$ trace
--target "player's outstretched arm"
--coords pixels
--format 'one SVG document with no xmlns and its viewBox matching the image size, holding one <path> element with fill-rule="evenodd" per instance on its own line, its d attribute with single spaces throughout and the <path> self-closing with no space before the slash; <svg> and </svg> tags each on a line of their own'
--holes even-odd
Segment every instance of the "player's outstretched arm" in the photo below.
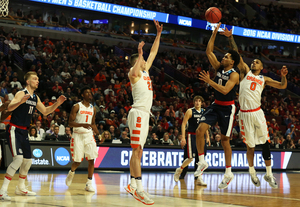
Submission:
<svg viewBox="0 0 300 207">
<path fill-rule="evenodd" d="M 217 68 L 218 70 L 220 66 L 220 62 L 217 59 L 214 53 L 213 52 L 214 48 L 214 44 L 216 36 L 221 24 L 221 21 L 216 28 L 215 28 L 209 41 L 207 45 L 206 52 L 207 56 L 209 60 L 209 61 L 213 67 L 213 68 L 217 70 Z"/>
<path fill-rule="evenodd" d="M 37 102 L 36 108 L 44 115 L 47 115 L 51 113 L 63 103 L 66 99 L 66 97 L 62 95 L 57 99 L 57 102 L 50 106 L 46 107 L 44 105 L 40 100 L 41 99 L 37 96 L 38 101 Z"/>
<path fill-rule="evenodd" d="M 231 74 L 229 79 L 225 85 L 225 86 L 220 85 L 215 82 L 214 81 L 210 79 L 210 75 L 209 72 L 205 71 L 201 71 L 199 75 L 199 79 L 207 83 L 213 87 L 215 89 L 221 93 L 225 95 L 230 92 L 235 85 L 239 83 L 239 74 L 236 72 L 234 72 Z"/>
<path fill-rule="evenodd" d="M 12 113 L 8 111 L 7 112 L 8 105 L 9 105 L 11 101 L 8 101 L 4 102 L 4 98 L 2 97 L 1 96 L 1 100 L 3 104 L 2 104 L 0 108 L 0 112 L 2 112 L 1 115 L 0 122 L 2 122 Z"/>
<path fill-rule="evenodd" d="M 286 75 L 288 74 L 288 70 L 286 66 L 283 66 L 281 70 L 281 82 L 273 80 L 272 78 L 264 76 L 265 82 L 265 84 L 273 87 L 279 89 L 285 89 L 287 86 L 287 80 Z"/>
<path fill-rule="evenodd" d="M 186 140 L 185 136 L 186 126 L 188 121 L 192 116 L 192 110 L 190 109 L 189 108 L 186 112 L 182 122 L 181 129 L 182 134 L 182 138 L 180 144 L 181 144 L 181 148 L 185 148 L 184 147 L 186 144 Z"/>
<path fill-rule="evenodd" d="M 153 62 L 157 54 L 160 43 L 161 34 L 163 29 L 163 24 L 159 25 L 159 22 L 155 20 L 153 20 L 157 30 L 157 34 L 151 49 L 148 59 L 147 58 L 146 68 L 147 72 L 151 67 Z"/>
<path fill-rule="evenodd" d="M 140 69 L 143 59 L 143 49 L 142 49 L 145 44 L 143 41 L 139 43 L 138 48 L 138 53 L 139 55 L 137 60 L 134 65 L 129 72 L 128 77 L 129 75 L 130 80 L 133 79 L 137 78 L 141 76 L 140 74 L 140 70 L 142 69 Z"/>
<path fill-rule="evenodd" d="M 18 92 L 17 92 L 15 96 L 11 102 L 9 104 L 7 108 L 8 111 L 12 111 L 16 109 L 19 106 L 24 103 L 30 98 L 30 94 L 26 94 L 26 96 L 24 91 L 20 91 Z"/>
<path fill-rule="evenodd" d="M 237 52 L 239 53 L 237 45 L 235 42 L 234 37 L 233 39 L 232 29 L 229 31 L 226 27 L 224 31 L 219 34 L 226 36 L 227 38 L 228 36 L 229 43 L 231 48 Z M 248 66 L 243 60 L 242 56 L 240 54 L 240 62 L 237 67 L 238 67 L 243 76 L 245 76 L 250 70 Z"/>
<path fill-rule="evenodd" d="M 91 128 L 91 125 L 89 124 L 76 123 L 75 120 L 77 114 L 79 110 L 79 104 L 75 104 L 75 106 L 74 104 L 71 110 L 68 123 L 69 125 L 69 127 L 83 127 L 88 129 Z"/>
</svg>

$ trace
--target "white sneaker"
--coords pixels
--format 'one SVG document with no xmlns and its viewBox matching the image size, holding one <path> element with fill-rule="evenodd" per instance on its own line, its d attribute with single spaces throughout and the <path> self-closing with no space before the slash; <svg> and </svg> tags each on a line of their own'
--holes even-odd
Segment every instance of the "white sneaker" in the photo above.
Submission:
<svg viewBox="0 0 300 207">
<path fill-rule="evenodd" d="M 203 186 L 207 186 L 207 185 L 203 180 L 202 175 L 201 175 L 199 176 L 198 176 L 197 180 L 197 184 Z"/>
<path fill-rule="evenodd" d="M 176 169 L 174 176 L 174 181 L 177 182 L 179 181 L 179 177 L 180 177 L 182 171 L 181 167 L 180 167 Z"/>
<path fill-rule="evenodd" d="M 197 164 L 198 165 L 197 169 L 194 174 L 195 177 L 197 177 L 203 174 L 204 170 L 208 168 L 208 164 L 205 160 L 201 162 L 200 160 Z"/>
<path fill-rule="evenodd" d="M 11 197 L 8 196 L 7 191 L 4 191 L 0 190 L 0 200 L 9 201 L 11 201 Z"/>
<path fill-rule="evenodd" d="M 228 187 L 229 183 L 233 180 L 234 176 L 234 174 L 232 173 L 228 174 L 224 174 L 224 177 L 222 181 L 219 185 L 218 187 L 221 189 L 224 189 Z"/>
<path fill-rule="evenodd" d="M 75 171 L 73 172 L 70 170 L 65 181 L 65 184 L 68 186 L 70 186 L 72 182 L 73 178 L 75 174 Z"/>
<path fill-rule="evenodd" d="M 35 192 L 29 191 L 29 190 L 25 188 L 21 189 L 19 189 L 19 186 L 16 186 L 15 193 L 17 195 L 23 195 L 30 196 L 34 196 L 37 194 Z"/>
<path fill-rule="evenodd" d="M 125 187 L 124 188 L 125 190 L 132 195 L 133 195 L 135 190 L 137 189 L 135 188 L 133 188 L 131 184 L 129 184 Z"/>
<path fill-rule="evenodd" d="M 260 181 L 257 176 L 256 173 L 250 173 L 252 183 L 257 187 L 259 187 L 261 185 L 260 182 Z"/>
<path fill-rule="evenodd" d="M 92 185 L 92 180 L 89 180 L 89 178 L 86 184 L 85 190 L 89 192 L 95 192 L 95 190 Z"/>
<path fill-rule="evenodd" d="M 278 187 L 278 185 L 275 180 L 276 180 L 274 176 L 273 175 L 269 176 L 268 175 L 264 175 L 264 177 L 265 181 L 269 183 L 269 184 L 273 189 L 277 189 Z"/>
<path fill-rule="evenodd" d="M 141 202 L 146 205 L 153 205 L 154 203 L 154 202 L 148 195 L 148 194 L 143 191 L 141 192 L 137 192 L 139 191 L 135 190 L 133 196 L 135 199 Z"/>
</svg>

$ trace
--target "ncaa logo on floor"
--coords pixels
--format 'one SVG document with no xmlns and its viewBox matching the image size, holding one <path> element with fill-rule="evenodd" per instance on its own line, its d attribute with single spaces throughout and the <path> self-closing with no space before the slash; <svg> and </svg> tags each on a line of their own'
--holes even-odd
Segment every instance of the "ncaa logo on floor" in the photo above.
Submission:
<svg viewBox="0 0 300 207">
<path fill-rule="evenodd" d="M 33 151 L 33 155 L 37 158 L 40 158 L 43 154 L 42 150 L 41 150 L 37 148 L 38 149 L 34 149 Z"/>
<path fill-rule="evenodd" d="M 56 148 L 55 155 L 55 159 L 58 164 L 63 166 L 68 164 L 70 161 L 70 155 L 69 153 L 65 148 L 61 147 L 57 149 Z"/>
</svg>

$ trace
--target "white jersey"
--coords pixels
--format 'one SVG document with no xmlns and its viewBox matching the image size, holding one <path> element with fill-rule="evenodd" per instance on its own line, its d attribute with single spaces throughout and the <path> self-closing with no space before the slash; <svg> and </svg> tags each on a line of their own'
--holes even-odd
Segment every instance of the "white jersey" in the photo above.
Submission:
<svg viewBox="0 0 300 207">
<path fill-rule="evenodd" d="M 152 106 L 153 100 L 153 94 L 152 83 L 148 73 L 145 71 L 141 71 L 142 75 L 140 79 L 134 84 L 131 84 L 132 89 L 133 103 L 132 107 L 135 108 L 137 108 L 150 113 L 150 110 Z"/>
<path fill-rule="evenodd" d="M 94 112 L 94 109 L 91 103 L 88 108 L 81 103 L 83 102 L 78 102 L 80 103 L 76 103 L 79 105 L 79 109 L 78 111 L 75 119 L 74 122 L 84 124 L 91 124 Z M 73 131 L 77 133 L 89 133 L 93 130 L 91 129 L 87 129 L 83 127 L 73 127 Z"/>
<path fill-rule="evenodd" d="M 264 88 L 265 81 L 263 75 L 259 75 L 257 76 L 253 74 L 251 70 L 246 74 L 246 75 L 242 81 L 240 83 L 239 93 L 239 97 L 240 109 L 245 110 L 249 110 L 258 108 L 261 104 L 261 95 Z"/>
</svg>

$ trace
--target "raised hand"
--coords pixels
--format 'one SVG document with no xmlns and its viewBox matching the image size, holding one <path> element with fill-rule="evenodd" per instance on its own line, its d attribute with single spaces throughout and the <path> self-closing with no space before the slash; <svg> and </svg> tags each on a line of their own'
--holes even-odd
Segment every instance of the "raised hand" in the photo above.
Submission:
<svg viewBox="0 0 300 207">
<path fill-rule="evenodd" d="M 159 22 L 154 19 L 155 20 L 153 20 L 157 30 L 157 33 L 161 33 L 163 29 L 163 24 L 159 25 Z"/>
<path fill-rule="evenodd" d="M 217 34 L 218 31 L 221 25 L 221 22 L 219 22 L 217 26 L 215 28 L 213 32 L 213 34 Z"/>
<path fill-rule="evenodd" d="M 201 73 L 200 71 L 199 78 L 199 79 L 207 83 L 210 81 L 210 75 L 208 71 L 202 71 Z"/>
<path fill-rule="evenodd" d="M 21 100 L 21 103 L 25 103 L 30 97 L 30 94 L 25 94 Z"/>
<path fill-rule="evenodd" d="M 222 28 L 223 32 L 220 32 L 220 34 L 226 36 L 227 37 L 231 37 L 232 35 L 232 29 L 229 31 L 226 27 L 225 30 L 223 29 Z"/>
<path fill-rule="evenodd" d="M 138 51 L 139 55 L 143 55 L 143 49 L 142 49 L 145 44 L 143 40 L 142 42 L 139 43 L 138 47 Z"/>
<path fill-rule="evenodd" d="M 59 98 L 57 100 L 58 103 L 61 104 L 67 99 L 64 95 L 63 95 L 59 96 Z"/>
<path fill-rule="evenodd" d="M 288 74 L 288 70 L 286 66 L 284 65 L 281 70 L 281 76 L 286 76 Z"/>
</svg>

